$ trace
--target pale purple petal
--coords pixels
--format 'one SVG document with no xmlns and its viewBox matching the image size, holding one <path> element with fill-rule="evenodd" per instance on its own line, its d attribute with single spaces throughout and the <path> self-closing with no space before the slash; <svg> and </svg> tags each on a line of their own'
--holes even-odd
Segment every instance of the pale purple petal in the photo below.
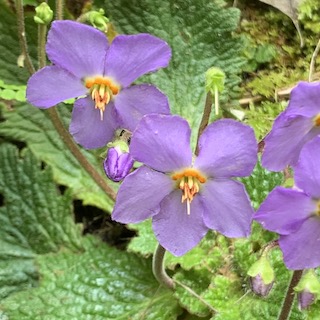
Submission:
<svg viewBox="0 0 320 320">
<path fill-rule="evenodd" d="M 288 115 L 301 115 L 307 117 L 313 117 L 318 114 L 320 114 L 320 103 L 319 105 L 320 97 L 320 82 L 316 82 L 312 83 L 308 82 L 299 82 L 297 86 L 292 90 L 290 97 L 290 101 L 288 106 L 285 112 Z"/>
<path fill-rule="evenodd" d="M 54 21 L 50 30 L 49 29 L 46 51 L 51 62 L 67 70 L 80 79 L 85 77 L 99 75 L 103 75 L 105 59 L 108 46 L 108 41 L 106 36 L 101 32 L 87 25 L 86 25 L 72 21 L 63 20 L 65 21 Z"/>
<path fill-rule="evenodd" d="M 240 182 L 229 179 L 219 179 L 215 180 L 208 180 L 200 191 L 200 195 L 204 208 L 203 218 L 205 223 L 208 228 L 216 230 L 228 237 L 245 237 L 249 235 L 251 226 L 252 217 L 254 212 L 247 194 L 244 187 Z"/>
<path fill-rule="evenodd" d="M 95 109 L 94 101 L 90 98 L 83 98 L 76 101 L 74 105 L 69 131 L 73 136 L 76 142 L 83 146 L 84 148 L 91 149 L 103 147 L 112 140 L 115 130 L 119 127 L 116 113 L 112 101 L 107 106 L 101 121 L 99 109 Z"/>
<path fill-rule="evenodd" d="M 300 152 L 305 143 L 320 133 L 320 127 L 314 129 L 312 119 L 301 116 L 287 116 L 283 112 L 275 121 L 272 130 L 265 139 L 265 148 L 262 157 L 262 165 L 268 169 L 274 171 L 279 171 L 283 169 L 288 165 L 295 165 L 298 160 Z"/>
<path fill-rule="evenodd" d="M 191 131 L 187 121 L 178 116 L 151 114 L 143 117 L 133 134 L 130 147 L 130 153 L 135 160 L 139 161 L 156 170 L 164 172 L 170 172 L 191 166 L 192 156 L 190 145 L 190 137 Z"/>
<path fill-rule="evenodd" d="M 106 58 L 105 75 L 113 78 L 124 87 L 128 86 L 139 77 L 145 74 L 167 66 L 171 57 L 171 50 L 167 43 L 159 38 L 148 34 L 140 34 L 136 35 L 121 35 L 116 37 L 113 41 L 111 45 Z"/>
<path fill-rule="evenodd" d="M 181 256 L 191 249 L 196 246 L 205 235 L 208 230 L 203 221 L 202 215 L 203 213 L 203 206 L 196 195 L 191 204 L 190 216 L 187 213 L 187 207 L 186 202 L 181 203 L 181 190 L 176 190 L 168 195 L 161 203 L 161 208 L 159 213 L 153 217 L 153 229 L 156 237 L 161 245 L 175 256 Z"/>
<path fill-rule="evenodd" d="M 258 221 L 265 229 L 284 235 L 286 235 L 296 231 L 300 228 L 303 223 L 311 214 L 316 208 L 315 202 L 303 192 L 295 190 L 283 188 L 284 187 L 276 187 L 268 196 L 262 204 L 254 216 L 254 220 Z"/>
<path fill-rule="evenodd" d="M 280 236 L 279 243 L 281 249 L 283 253 L 285 265 L 290 269 L 296 270 L 307 269 L 315 268 L 320 266 L 320 216 L 313 216 L 305 221 L 297 232 L 288 235 Z"/>
<path fill-rule="evenodd" d="M 151 85 L 146 84 L 142 84 L 123 89 L 115 98 L 114 102 L 116 110 L 120 117 L 122 121 L 124 127 L 132 132 L 136 127 L 138 123 L 144 115 L 152 113 L 170 114 L 170 111 L 167 97 L 160 91 L 155 87 Z"/>
<path fill-rule="evenodd" d="M 229 119 L 215 121 L 207 127 L 201 136 L 199 142 L 199 155 L 195 161 L 195 167 L 201 171 L 212 177 L 237 177 L 250 175 L 257 161 L 257 143 L 252 128 L 239 122 Z"/>
<path fill-rule="evenodd" d="M 144 166 L 143 166 L 138 169 L 126 177 L 121 185 L 117 195 L 116 203 L 112 215 L 113 220 L 123 223 L 138 223 L 158 213 L 160 209 L 160 202 L 172 191 L 174 186 L 171 178 L 164 174 L 155 171 Z"/>
<path fill-rule="evenodd" d="M 320 137 L 318 136 L 304 146 L 300 154 L 300 157 L 298 163 L 295 167 L 294 176 L 296 185 L 309 195 L 309 196 L 320 199 Z"/>
<path fill-rule="evenodd" d="M 65 70 L 55 66 L 47 66 L 37 72 L 29 78 L 28 82 L 26 95 L 28 102 L 37 107 L 42 108 L 49 108 L 65 100 L 83 95 L 87 92 L 87 90 L 81 81 Z"/>
</svg>

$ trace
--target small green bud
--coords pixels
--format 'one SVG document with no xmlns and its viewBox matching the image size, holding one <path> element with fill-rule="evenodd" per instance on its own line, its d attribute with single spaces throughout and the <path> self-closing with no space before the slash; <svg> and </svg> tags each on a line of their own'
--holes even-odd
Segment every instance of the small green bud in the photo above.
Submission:
<svg viewBox="0 0 320 320">
<path fill-rule="evenodd" d="M 273 285 L 274 281 L 274 271 L 269 261 L 266 256 L 263 256 L 251 266 L 247 273 L 250 277 L 252 290 L 255 294 L 262 296 L 267 296 L 271 289 Z"/>
<path fill-rule="evenodd" d="M 222 92 L 224 89 L 225 78 L 225 74 L 221 69 L 214 67 L 212 67 L 206 71 L 205 77 L 206 77 L 205 87 L 207 92 L 211 92 L 212 95 L 216 94 L 215 93 L 215 89 L 216 89 L 220 92 Z"/>
<path fill-rule="evenodd" d="M 42 24 L 47 25 L 52 21 L 53 16 L 53 12 L 49 6 L 46 2 L 43 2 L 35 8 L 36 13 L 34 17 L 34 21 L 38 24 Z"/>
<path fill-rule="evenodd" d="M 105 14 L 105 13 L 103 9 L 99 9 L 99 11 L 90 11 L 86 13 L 87 19 L 94 27 L 106 33 L 108 29 L 108 25 L 109 19 L 103 15 Z"/>
<path fill-rule="evenodd" d="M 307 308 L 313 303 L 320 298 L 320 283 L 317 277 L 314 272 L 314 270 L 310 269 L 304 274 L 298 284 L 294 289 L 297 292 L 298 296 L 298 306 L 300 310 L 306 309 Z"/>
</svg>

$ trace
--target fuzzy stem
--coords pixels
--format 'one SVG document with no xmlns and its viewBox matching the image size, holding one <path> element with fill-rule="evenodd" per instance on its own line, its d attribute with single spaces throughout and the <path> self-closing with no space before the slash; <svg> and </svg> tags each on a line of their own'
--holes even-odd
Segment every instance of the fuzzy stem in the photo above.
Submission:
<svg viewBox="0 0 320 320">
<path fill-rule="evenodd" d="M 210 116 L 212 109 L 212 97 L 210 92 L 208 92 L 206 98 L 206 100 L 202 118 L 201 121 L 198 132 L 196 149 L 195 151 L 195 155 L 198 155 L 199 151 L 199 145 L 198 147 L 199 141 L 199 139 L 201 135 L 207 126 L 209 122 Z"/>
<path fill-rule="evenodd" d="M 310 82 L 312 81 L 312 77 L 314 72 L 315 65 L 315 61 L 320 49 L 320 38 L 315 49 L 312 55 L 311 62 L 310 61 L 309 77 L 308 81 Z"/>
<path fill-rule="evenodd" d="M 176 287 L 175 286 L 174 282 L 168 275 L 165 270 L 164 263 L 164 258 L 166 250 L 159 244 L 158 245 L 153 256 L 152 267 L 153 273 L 158 282 L 162 285 L 172 290 Z"/>
<path fill-rule="evenodd" d="M 63 16 L 64 4 L 64 0 L 56 0 L 56 14 L 55 16 L 56 20 L 63 20 Z"/>
<path fill-rule="evenodd" d="M 44 67 L 46 64 L 46 58 L 45 47 L 47 30 L 47 26 L 43 24 L 38 24 L 38 63 L 39 69 Z"/>
<path fill-rule="evenodd" d="M 17 19 L 18 29 L 18 35 L 20 47 L 29 73 L 32 74 L 36 71 L 29 55 L 26 37 L 25 31 L 24 16 L 23 1 L 21 0 L 16 0 L 15 4 L 16 4 Z"/>
<path fill-rule="evenodd" d="M 286 320 L 289 318 L 293 304 L 295 295 L 294 293 L 294 289 L 296 285 L 297 285 L 301 278 L 303 273 L 303 270 L 295 270 L 293 273 L 290 283 L 287 290 L 286 296 L 283 302 L 281 310 L 279 315 L 278 320 Z"/>
</svg>

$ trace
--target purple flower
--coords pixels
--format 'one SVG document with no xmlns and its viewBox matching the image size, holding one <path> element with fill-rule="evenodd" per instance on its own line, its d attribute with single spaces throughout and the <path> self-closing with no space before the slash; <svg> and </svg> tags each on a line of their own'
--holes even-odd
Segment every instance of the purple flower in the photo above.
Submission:
<svg viewBox="0 0 320 320">
<path fill-rule="evenodd" d="M 254 217 L 266 229 L 280 234 L 279 244 L 284 256 L 284 261 L 287 267 L 295 270 L 309 268 L 314 268 L 320 266 L 320 252 L 319 248 L 320 242 L 320 168 L 319 164 L 320 154 L 320 137 L 316 137 L 311 141 L 302 149 L 298 163 L 295 167 L 294 177 L 296 186 L 300 189 L 288 189 L 281 187 L 276 187 L 268 196 L 259 209 Z"/>
<path fill-rule="evenodd" d="M 295 165 L 298 160 L 300 152 L 305 143 L 309 141 L 320 133 L 320 82 L 311 83 L 305 82 L 301 82 L 292 90 L 289 104 L 286 110 L 278 116 L 274 123 L 272 130 L 265 139 L 265 149 L 262 158 L 262 165 L 268 169 L 274 171 L 279 171 L 283 169 L 288 165 Z"/>
<path fill-rule="evenodd" d="M 40 108 L 49 108 L 66 99 L 83 96 L 87 96 L 77 100 L 74 107 L 70 126 L 70 132 L 78 143 L 89 149 L 101 147 L 111 140 L 115 128 L 122 127 L 133 131 L 141 117 L 146 114 L 154 112 L 168 114 L 169 110 L 167 98 L 156 87 L 146 84 L 129 87 L 131 83 L 144 74 L 167 66 L 171 57 L 171 51 L 166 42 L 149 34 L 127 35 L 121 35 L 116 37 L 110 46 L 105 35 L 92 27 L 72 21 L 55 21 L 49 31 L 46 52 L 53 65 L 41 69 L 30 78 L 27 87 L 27 98 L 30 103 Z"/>
<path fill-rule="evenodd" d="M 200 137 L 198 157 L 193 161 L 190 140 L 191 131 L 187 121 L 178 116 L 152 114 L 143 117 L 132 137 L 130 147 L 130 153 L 134 159 L 145 164 L 126 177 L 120 187 L 112 216 L 114 220 L 124 223 L 137 223 L 151 217 L 156 237 L 161 245 L 176 256 L 182 255 L 195 246 L 202 239 L 209 229 L 214 229 L 229 237 L 244 237 L 250 233 L 250 227 L 253 211 L 244 187 L 240 182 L 232 179 L 233 177 L 248 176 L 252 171 L 257 159 L 257 146 L 252 128 L 232 120 L 220 120 L 208 126 Z"/>
</svg>

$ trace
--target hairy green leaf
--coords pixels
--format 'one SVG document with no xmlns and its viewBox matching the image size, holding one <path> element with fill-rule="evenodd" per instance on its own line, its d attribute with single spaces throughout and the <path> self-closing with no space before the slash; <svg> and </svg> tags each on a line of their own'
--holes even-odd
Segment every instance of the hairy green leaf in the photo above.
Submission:
<svg viewBox="0 0 320 320">
<path fill-rule="evenodd" d="M 3 143 L 0 147 L 0 192 L 3 197 L 3 205 L 0 209 L 0 288 L 0 299 L 17 290 L 33 286 L 38 276 L 34 264 L 35 254 L 43 254 L 58 250 L 62 247 L 67 247 L 74 250 L 78 250 L 82 248 L 80 241 L 80 229 L 75 225 L 71 213 L 71 198 L 69 194 L 61 195 L 52 180 L 51 169 L 42 170 L 41 165 L 28 150 L 20 156 L 17 147 Z"/>
<path fill-rule="evenodd" d="M 75 319 L 96 320 L 111 319 L 156 320 L 160 319 L 175 320 L 181 311 L 175 300 L 171 291 L 161 288 L 152 275 L 150 260 L 141 259 L 134 255 L 119 251 L 107 246 L 96 239 L 90 237 L 84 239 L 83 244 L 85 248 L 83 252 L 77 254 L 64 250 L 58 253 L 41 256 L 37 258 L 41 280 L 39 287 L 18 293 L 3 301 L 2 310 L 13 320 L 32 319 L 36 320 L 49 319 Z"/>
</svg>

